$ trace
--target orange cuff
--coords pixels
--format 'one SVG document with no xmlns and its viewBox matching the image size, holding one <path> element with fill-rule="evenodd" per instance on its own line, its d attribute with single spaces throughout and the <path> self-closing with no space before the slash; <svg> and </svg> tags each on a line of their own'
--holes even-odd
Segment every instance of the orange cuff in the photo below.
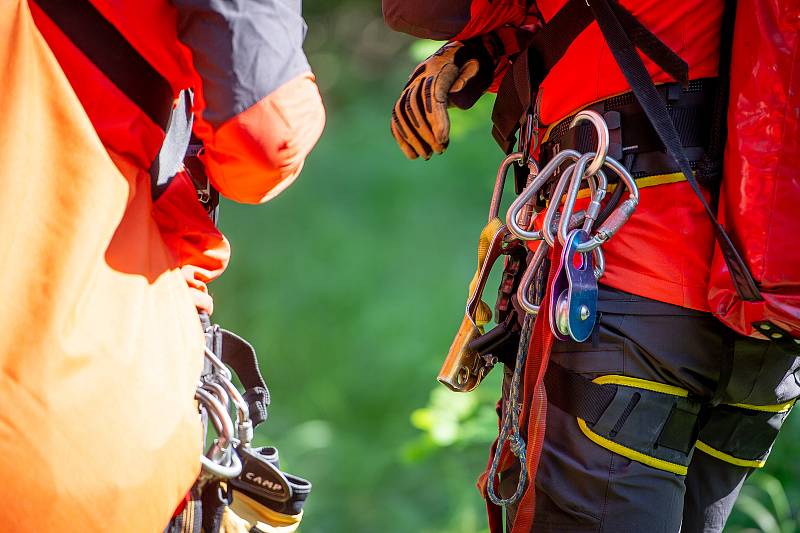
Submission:
<svg viewBox="0 0 800 533">
<path fill-rule="evenodd" d="M 224 196 L 242 203 L 263 203 L 274 197 L 290 185 L 299 173 L 306 157 L 321 135 L 325 121 L 325 111 L 312 74 L 307 72 L 289 81 L 245 111 L 232 118 L 214 132 L 211 139 L 206 140 L 204 153 L 201 157 L 213 184 Z"/>
</svg>

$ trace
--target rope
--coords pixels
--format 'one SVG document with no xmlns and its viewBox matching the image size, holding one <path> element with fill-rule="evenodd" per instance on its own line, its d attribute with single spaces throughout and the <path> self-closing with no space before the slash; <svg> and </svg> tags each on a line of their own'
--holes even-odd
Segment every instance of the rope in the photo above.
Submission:
<svg viewBox="0 0 800 533">
<path fill-rule="evenodd" d="M 533 315 L 526 314 L 522 327 L 515 365 L 510 387 L 508 408 L 505 410 L 503 424 L 498 437 L 497 444 L 489 471 L 487 482 L 487 494 L 492 503 L 499 506 L 507 506 L 516 503 L 522 496 L 527 481 L 526 446 L 525 440 L 521 437 L 519 418 L 521 409 L 519 389 L 524 368 L 533 324 Z M 520 461 L 520 473 L 515 493 L 507 499 L 503 499 L 497 496 L 494 484 L 497 477 L 500 460 L 506 441 L 512 454 Z"/>
</svg>

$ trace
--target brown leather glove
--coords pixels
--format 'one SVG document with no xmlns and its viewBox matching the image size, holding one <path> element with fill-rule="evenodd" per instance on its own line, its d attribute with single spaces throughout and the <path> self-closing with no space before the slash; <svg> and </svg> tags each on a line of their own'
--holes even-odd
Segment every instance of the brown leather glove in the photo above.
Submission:
<svg viewBox="0 0 800 533">
<path fill-rule="evenodd" d="M 447 109 L 450 104 L 465 109 L 471 107 L 490 86 L 502 46 L 497 40 L 487 36 L 462 42 L 454 41 L 446 44 L 417 67 L 409 79 L 394 107 L 392 114 L 391 131 L 402 151 L 410 160 L 421 156 L 427 160 L 434 153 L 442 153 L 448 146 L 450 124 Z"/>
</svg>

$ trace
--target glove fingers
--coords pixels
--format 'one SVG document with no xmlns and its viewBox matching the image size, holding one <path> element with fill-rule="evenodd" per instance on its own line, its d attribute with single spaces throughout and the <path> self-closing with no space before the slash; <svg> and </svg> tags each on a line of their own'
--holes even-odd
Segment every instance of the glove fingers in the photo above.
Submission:
<svg viewBox="0 0 800 533">
<path fill-rule="evenodd" d="M 426 109 L 429 114 L 429 120 L 432 125 L 434 137 L 445 149 L 449 142 L 449 132 L 450 124 L 448 111 L 449 95 L 450 90 L 453 84 L 453 80 L 457 78 L 459 70 L 454 65 L 447 65 L 434 80 L 432 84 L 426 85 L 425 90 Z"/>
<path fill-rule="evenodd" d="M 449 91 L 449 93 L 456 93 L 464 89 L 467 83 L 477 75 L 479 70 L 479 63 L 476 59 L 471 59 L 464 64 L 460 70 L 457 78 L 454 82 Z"/>
<path fill-rule="evenodd" d="M 392 134 L 394 137 L 401 150 L 407 158 L 413 160 L 419 158 L 416 152 L 405 139 L 396 120 L 396 115 L 394 111 L 392 113 L 392 119 L 390 123 Z"/>
<path fill-rule="evenodd" d="M 404 140 L 410 145 L 417 155 L 427 159 L 431 156 L 432 152 L 430 145 L 423 140 L 418 133 L 407 113 L 409 105 L 407 102 L 409 97 L 409 91 L 405 90 L 395 105 L 393 113 L 393 119 Z"/>
<path fill-rule="evenodd" d="M 432 86 L 432 80 L 429 76 L 412 88 L 411 87 L 406 110 L 410 119 L 415 127 L 418 134 L 430 147 L 432 151 L 438 154 L 443 153 L 445 146 L 435 134 L 437 115 L 434 115 L 430 110 L 435 106 L 442 105 L 425 98 L 425 85 Z"/>
</svg>

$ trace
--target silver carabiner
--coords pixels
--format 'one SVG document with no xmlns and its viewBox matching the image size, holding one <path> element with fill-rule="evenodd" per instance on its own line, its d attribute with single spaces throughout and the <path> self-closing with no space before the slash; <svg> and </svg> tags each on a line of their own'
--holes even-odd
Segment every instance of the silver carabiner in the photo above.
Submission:
<svg viewBox="0 0 800 533">
<path fill-rule="evenodd" d="M 210 362 L 215 369 L 227 379 L 232 379 L 232 374 L 231 372 L 220 358 L 211 350 L 207 347 L 205 347 L 205 356 Z"/>
<path fill-rule="evenodd" d="M 197 388 L 194 396 L 203 406 L 206 410 L 218 436 L 214 443 L 205 455 L 200 456 L 201 465 L 206 473 L 212 476 L 225 479 L 237 477 L 241 473 L 242 465 L 234 449 L 234 434 L 233 423 L 228 412 L 220 401 L 210 392 L 203 388 Z"/>
<path fill-rule="evenodd" d="M 202 388 L 198 388 L 195 393 L 195 398 L 203 404 L 207 411 L 212 421 L 219 436 L 220 443 L 224 443 L 220 448 L 225 448 L 232 443 L 234 435 L 233 421 L 231 420 L 230 415 L 222 404 L 213 394 Z"/>
<path fill-rule="evenodd" d="M 595 249 L 599 247 L 610 239 L 630 218 L 638 205 L 640 197 L 638 187 L 635 181 L 626 168 L 620 163 L 613 158 L 608 157 L 605 164 L 616 174 L 619 179 L 618 187 L 624 185 L 628 188 L 629 194 L 628 198 L 619 205 L 603 223 L 588 241 L 577 246 L 577 251 L 584 252 Z"/>
<path fill-rule="evenodd" d="M 564 212 L 559 211 L 562 197 L 567 187 L 572 182 L 572 177 L 578 163 L 576 162 L 568 166 L 562 173 L 552 192 L 542 225 L 541 235 L 545 242 L 552 247 L 555 245 L 556 233 L 558 233 L 558 228 L 564 220 L 569 221 L 571 217 Z M 558 213 L 561 218 L 558 224 L 555 223 Z"/>
<path fill-rule="evenodd" d="M 206 381 L 201 384 L 201 388 L 207 391 L 216 397 L 225 408 L 226 411 L 228 411 L 230 400 L 229 396 L 227 392 L 223 386 L 216 382 L 210 381 Z"/>
<path fill-rule="evenodd" d="M 561 164 L 569 160 L 577 160 L 581 154 L 574 150 L 568 149 L 558 152 L 536 176 L 535 178 L 512 203 L 506 215 L 506 225 L 511 233 L 521 240 L 542 240 L 543 236 L 541 230 L 531 231 L 519 225 L 519 214 L 531 201 L 536 195 L 544 184 L 552 178 L 556 173 Z M 539 214 L 533 210 L 531 217 L 531 221 Z"/>
<path fill-rule="evenodd" d="M 575 204 L 580 188 L 582 182 L 587 176 L 585 173 L 586 168 L 590 161 L 595 157 L 595 153 L 589 152 L 581 156 L 575 164 L 569 182 L 569 186 L 561 214 L 557 235 L 562 246 L 567 242 L 567 235 L 570 230 L 568 226 L 574 211 Z M 557 195 L 554 193 L 551 199 L 551 205 L 548 209 L 548 214 L 553 210 L 558 209 L 560 202 L 562 191 L 560 188 Z"/>
<path fill-rule="evenodd" d="M 586 208 L 585 221 L 583 225 L 584 230 L 590 233 L 592 228 L 600 213 L 602 206 L 602 202 L 607 194 L 608 181 L 605 174 L 602 169 L 589 178 L 590 194 L 590 201 Z"/>
<path fill-rule="evenodd" d="M 505 157 L 501 163 L 497 174 L 490 206 L 488 221 L 493 219 L 499 217 L 500 206 L 508 169 L 516 162 L 520 162 L 525 159 L 523 152 L 515 152 Z M 537 164 L 533 159 L 529 158 L 527 163 L 530 175 L 536 176 L 539 172 Z"/>
<path fill-rule="evenodd" d="M 237 388 L 230 380 L 217 378 L 226 390 L 237 410 L 236 429 L 236 436 L 243 445 L 249 446 L 253 438 L 253 427 L 249 412 L 249 406 Z"/>
<path fill-rule="evenodd" d="M 519 305 L 529 314 L 533 315 L 537 315 L 541 307 L 530 300 L 530 291 L 536 274 L 542 266 L 550 248 L 547 244 L 543 242 L 539 246 L 534 253 L 530 263 L 526 269 L 520 282 L 516 294 Z"/>
<path fill-rule="evenodd" d="M 234 450 L 230 457 L 229 463 L 224 465 L 216 462 L 204 455 L 200 455 L 200 460 L 203 471 L 215 478 L 224 479 L 231 479 L 236 478 L 242 473 L 242 465 L 241 460 L 236 452 Z"/>
<path fill-rule="evenodd" d="M 607 124 L 601 115 L 595 111 L 589 110 L 583 110 L 574 117 L 570 124 L 571 129 L 583 122 L 590 122 L 595 128 L 597 134 L 598 140 L 597 148 L 595 152 L 597 156 L 593 162 L 585 170 L 586 175 L 589 176 L 596 174 L 603 166 L 607 157 L 610 140 L 610 136 Z"/>
</svg>

